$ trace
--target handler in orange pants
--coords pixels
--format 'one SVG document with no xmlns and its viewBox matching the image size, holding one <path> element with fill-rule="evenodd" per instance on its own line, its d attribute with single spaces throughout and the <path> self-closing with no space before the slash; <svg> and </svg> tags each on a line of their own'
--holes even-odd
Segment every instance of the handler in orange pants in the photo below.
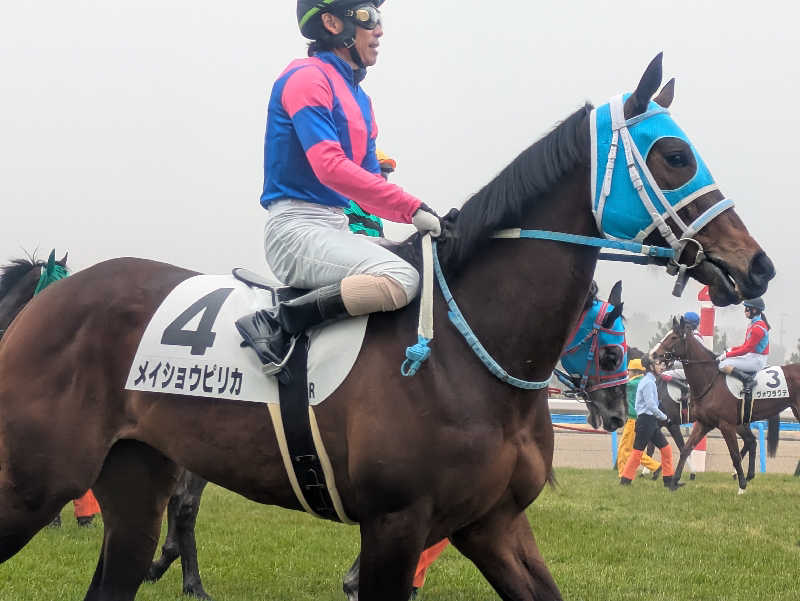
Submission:
<svg viewBox="0 0 800 601">
<path fill-rule="evenodd" d="M 622 477 L 625 466 L 633 448 L 635 433 L 635 426 L 637 414 L 635 408 L 635 401 L 638 384 L 645 373 L 644 368 L 640 359 L 632 359 L 628 365 L 629 380 L 627 384 L 628 417 L 618 444 L 617 461 L 618 477 Z M 641 457 L 641 464 L 654 473 L 654 479 L 658 478 L 661 468 L 660 464 L 644 452 Z"/>
<path fill-rule="evenodd" d="M 664 485 L 668 487 L 672 485 L 672 477 L 674 473 L 671 448 L 660 428 L 659 421 L 668 419 L 659 407 L 655 376 L 661 371 L 661 366 L 646 356 L 641 359 L 646 373 L 638 383 L 635 400 L 635 408 L 637 415 L 633 448 L 620 480 L 620 485 L 630 485 L 635 475 L 643 454 L 646 445 L 651 441 L 659 448 L 661 456 L 661 463 Z"/>
</svg>

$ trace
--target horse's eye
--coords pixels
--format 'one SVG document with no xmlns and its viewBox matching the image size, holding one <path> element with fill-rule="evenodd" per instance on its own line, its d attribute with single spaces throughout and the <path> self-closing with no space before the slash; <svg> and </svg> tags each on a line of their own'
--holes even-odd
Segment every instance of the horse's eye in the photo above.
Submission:
<svg viewBox="0 0 800 601">
<path fill-rule="evenodd" d="M 601 347 L 598 363 L 601 369 L 604 371 L 610 372 L 615 371 L 620 368 L 623 356 L 622 350 L 615 346 Z"/>
<path fill-rule="evenodd" d="M 673 152 L 664 156 L 668 164 L 672 167 L 678 168 L 682 167 L 686 167 L 689 163 L 686 156 L 681 152 Z"/>
</svg>

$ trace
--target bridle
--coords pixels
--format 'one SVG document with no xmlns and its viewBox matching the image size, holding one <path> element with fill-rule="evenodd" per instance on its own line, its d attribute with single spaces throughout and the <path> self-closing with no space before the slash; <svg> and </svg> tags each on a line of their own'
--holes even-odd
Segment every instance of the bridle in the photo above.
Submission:
<svg viewBox="0 0 800 601">
<path fill-rule="evenodd" d="M 619 316 L 609 328 L 602 324 L 613 307 L 608 301 L 595 301 L 592 306 L 584 312 L 561 356 L 562 366 L 575 373 L 569 373 L 556 368 L 553 372 L 562 383 L 583 402 L 589 404 L 594 402 L 588 395 L 593 391 L 627 383 L 629 378 L 626 367 L 627 359 L 627 348 L 624 327 Z M 619 345 L 623 350 L 617 369 L 609 371 L 600 368 L 600 346 Z M 578 371 L 578 366 L 583 363 L 582 371 Z M 589 330 L 581 336 L 584 329 Z M 591 312 L 597 310 L 593 317 Z M 582 357 L 579 351 L 583 351 Z M 601 341 L 601 337 L 606 339 Z"/>
<path fill-rule="evenodd" d="M 682 331 L 678 338 L 682 342 L 684 347 L 682 353 L 673 350 L 664 352 L 662 356 L 665 360 L 670 361 L 679 360 L 682 365 L 699 364 L 718 363 L 717 358 L 705 359 L 697 359 L 681 358 L 688 352 L 687 345 L 686 332 Z M 702 393 L 695 395 L 690 395 L 689 399 L 702 400 L 712 388 L 721 374 L 718 370 L 714 377 L 710 379 Z"/>
</svg>

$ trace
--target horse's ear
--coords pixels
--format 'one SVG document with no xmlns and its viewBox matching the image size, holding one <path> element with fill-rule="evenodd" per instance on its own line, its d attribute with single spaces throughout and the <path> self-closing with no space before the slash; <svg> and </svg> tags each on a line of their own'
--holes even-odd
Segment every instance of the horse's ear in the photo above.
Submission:
<svg viewBox="0 0 800 601">
<path fill-rule="evenodd" d="M 686 329 L 686 323 L 685 319 L 682 315 L 680 318 L 679 327 L 679 331 L 683 333 Z"/>
<path fill-rule="evenodd" d="M 625 117 L 628 119 L 645 112 L 652 96 L 657 92 L 662 80 L 662 62 L 663 52 L 657 55 L 650 63 L 644 73 L 636 89 L 630 97 L 626 100 L 624 109 Z"/>
<path fill-rule="evenodd" d="M 663 108 L 668 108 L 671 104 L 674 98 L 675 84 L 675 79 L 671 78 L 663 87 L 653 101 Z"/>
<path fill-rule="evenodd" d="M 608 302 L 616 307 L 620 305 L 622 301 L 621 297 L 622 289 L 622 281 L 620 280 L 615 283 L 610 293 L 609 297 Z"/>
<path fill-rule="evenodd" d="M 674 332 L 678 332 L 679 330 L 679 324 L 676 318 L 673 315 L 673 319 L 672 328 Z"/>
<path fill-rule="evenodd" d="M 65 252 L 65 254 L 62 259 L 57 260 L 56 263 L 62 266 L 62 267 L 66 267 L 67 260 L 68 256 L 68 252 Z"/>
<path fill-rule="evenodd" d="M 620 304 L 615 305 L 613 310 L 605 316 L 602 325 L 606 328 L 610 328 L 619 317 L 621 316 L 623 307 L 623 303 L 618 303 Z"/>
</svg>

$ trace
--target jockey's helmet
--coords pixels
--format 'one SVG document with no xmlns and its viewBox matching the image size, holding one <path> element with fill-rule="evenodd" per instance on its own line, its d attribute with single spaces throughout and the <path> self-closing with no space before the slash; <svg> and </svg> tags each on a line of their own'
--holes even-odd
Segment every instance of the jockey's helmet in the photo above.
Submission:
<svg viewBox="0 0 800 601">
<path fill-rule="evenodd" d="M 683 315 L 685 322 L 691 326 L 694 330 L 698 327 L 700 323 L 700 319 L 699 315 L 695 312 L 691 311 L 687 311 Z"/>
<path fill-rule="evenodd" d="M 356 25 L 366 29 L 374 29 L 380 22 L 380 14 L 377 9 L 386 0 L 297 0 L 297 20 L 302 35 L 308 39 L 318 41 L 327 38 L 332 38 L 337 47 L 343 47 L 350 48 L 354 42 Z M 330 12 L 341 18 L 345 25 L 344 32 L 335 36 L 329 33 L 322 24 L 321 15 L 326 12 Z"/>
<path fill-rule="evenodd" d="M 742 304 L 746 307 L 749 307 L 755 309 L 759 312 L 763 312 L 765 309 L 765 305 L 764 300 L 760 297 L 756 297 L 756 298 L 744 300 Z"/>
</svg>

